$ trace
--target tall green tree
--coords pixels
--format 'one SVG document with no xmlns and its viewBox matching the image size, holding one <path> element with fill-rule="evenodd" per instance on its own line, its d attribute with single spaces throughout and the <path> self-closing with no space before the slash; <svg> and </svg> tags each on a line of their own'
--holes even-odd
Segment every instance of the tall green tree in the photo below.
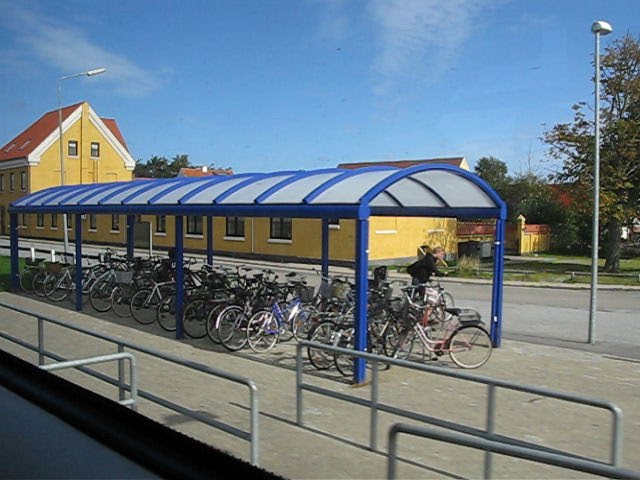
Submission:
<svg viewBox="0 0 640 480">
<path fill-rule="evenodd" d="M 639 202 L 640 198 L 640 40 L 627 35 L 606 48 L 601 63 L 602 89 L 600 165 L 600 223 L 606 233 L 604 240 L 605 271 L 619 272 L 622 227 L 627 224 L 631 218 L 640 216 Z M 556 176 L 559 181 L 573 184 L 577 192 L 593 191 L 594 151 L 594 121 L 585 101 L 573 106 L 574 122 L 556 125 L 546 133 L 544 138 L 549 147 L 549 152 L 552 157 L 563 161 L 562 171 Z M 582 204 L 583 213 L 593 214 L 592 201 Z"/>
<path fill-rule="evenodd" d="M 481 157 L 477 162 L 474 168 L 474 172 L 489 184 L 493 188 L 497 191 L 499 191 L 511 181 L 508 175 L 508 168 L 506 163 L 495 157 L 490 156 L 488 157 Z"/>
</svg>

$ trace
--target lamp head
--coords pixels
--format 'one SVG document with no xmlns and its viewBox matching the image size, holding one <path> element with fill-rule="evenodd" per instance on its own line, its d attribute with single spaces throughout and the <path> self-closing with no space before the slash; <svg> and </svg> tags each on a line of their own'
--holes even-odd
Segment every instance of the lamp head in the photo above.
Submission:
<svg viewBox="0 0 640 480">
<path fill-rule="evenodd" d="M 103 68 L 99 68 L 87 71 L 85 74 L 85 75 L 90 76 L 98 75 L 104 73 L 106 70 L 106 68 L 102 67 Z"/>
<path fill-rule="evenodd" d="M 613 29 L 609 23 L 604 21 L 596 21 L 592 24 L 591 31 L 595 34 L 606 35 L 612 32 Z"/>
</svg>

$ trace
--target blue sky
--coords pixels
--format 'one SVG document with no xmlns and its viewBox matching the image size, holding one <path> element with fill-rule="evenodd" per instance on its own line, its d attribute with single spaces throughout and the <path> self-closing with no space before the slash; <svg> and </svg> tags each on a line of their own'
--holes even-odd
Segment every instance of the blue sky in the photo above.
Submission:
<svg viewBox="0 0 640 480">
<path fill-rule="evenodd" d="M 615 32 L 603 39 L 602 48 L 628 32 L 637 37 L 640 33 L 640 2 L 636 0 L 444 0 L 178 0 L 46 0 L 0 0 L 0 144 L 5 143 L 45 112 L 57 108 L 57 78 L 98 67 L 109 69 L 103 75 L 62 81 L 63 105 L 88 100 L 99 115 L 117 119 L 133 157 L 145 161 L 154 155 L 188 154 L 193 164 L 232 167 L 235 172 L 325 168 L 344 162 L 465 156 L 472 168 L 479 157 L 493 155 L 507 162 L 511 174 L 531 168 L 543 175 L 558 167 L 545 158 L 545 147 L 539 140 L 544 128 L 572 119 L 571 104 L 582 100 L 593 101 L 592 66 L 594 39 L 589 27 L 598 18 L 611 22 Z"/>
</svg>

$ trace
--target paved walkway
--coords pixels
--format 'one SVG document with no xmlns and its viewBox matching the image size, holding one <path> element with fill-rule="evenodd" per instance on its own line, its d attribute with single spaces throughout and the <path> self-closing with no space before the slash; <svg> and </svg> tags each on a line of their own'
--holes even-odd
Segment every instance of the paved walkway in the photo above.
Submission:
<svg viewBox="0 0 640 480">
<path fill-rule="evenodd" d="M 350 478 L 385 478 L 387 459 L 384 454 L 369 451 L 369 410 L 307 392 L 304 397 L 305 428 L 296 427 L 294 344 L 282 344 L 269 354 L 229 353 L 213 345 L 208 339 L 177 341 L 156 325 L 142 326 L 129 319 L 118 319 L 110 315 L 90 316 L 26 297 L 0 292 L 0 301 L 39 311 L 100 332 L 251 378 L 258 385 L 260 408 L 260 465 L 288 478 Z M 475 374 L 549 388 L 610 401 L 622 408 L 624 415 L 622 466 L 640 471 L 640 362 L 608 355 L 505 340 L 490 361 Z M 606 461 L 610 453 L 611 418 L 607 412 L 537 396 L 502 390 L 497 393 L 496 431 L 504 435 Z M 458 423 L 485 428 L 487 387 L 442 376 L 393 367 L 381 374 L 380 401 Z M 248 396 L 245 390 L 141 355 L 138 359 L 140 387 L 199 412 L 248 429 Z M 403 460 L 398 467 L 398 478 L 481 478 L 483 470 L 483 453 L 435 442 L 405 436 L 400 438 L 398 453 Z M 248 443 L 141 400 L 140 413 L 245 459 L 249 458 Z M 46 326 L 47 349 L 71 358 L 114 352 L 114 348 L 107 343 Z M 585 478 L 585 474 L 543 466 L 534 463 L 494 456 L 494 478 Z M 334 371 L 321 373 L 306 365 L 304 378 L 306 382 L 366 398 L 370 396 L 370 386 L 353 387 Z M 34 320 L 0 308 L 0 329 L 35 343 L 38 336 Z M 117 398 L 115 390 L 79 373 L 66 371 L 59 374 L 112 398 Z M 412 422 L 387 414 L 381 414 L 377 447 L 386 453 L 388 427 L 396 421 Z M 36 355 L 1 339 L 1 348 L 33 362 Z M 432 363 L 446 370 L 454 368 L 449 360 Z M 108 366 L 102 366 L 111 376 L 116 373 Z"/>
</svg>

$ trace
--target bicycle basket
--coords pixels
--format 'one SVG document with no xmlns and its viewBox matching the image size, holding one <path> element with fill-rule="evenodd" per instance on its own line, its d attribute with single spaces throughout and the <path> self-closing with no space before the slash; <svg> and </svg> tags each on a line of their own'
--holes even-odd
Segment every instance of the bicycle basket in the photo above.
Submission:
<svg viewBox="0 0 640 480">
<path fill-rule="evenodd" d="M 131 284 L 133 281 L 133 272 L 131 271 L 116 271 L 115 274 L 115 278 L 117 283 L 122 284 Z"/>
<path fill-rule="evenodd" d="M 347 282 L 338 282 L 334 281 L 331 286 L 331 296 L 338 299 L 343 300 L 347 298 L 350 288 Z"/>
<path fill-rule="evenodd" d="M 56 274 L 60 272 L 63 266 L 63 264 L 59 262 L 51 262 L 47 264 L 47 271 L 50 273 Z"/>
<path fill-rule="evenodd" d="M 314 297 L 314 287 L 310 286 L 301 285 L 296 288 L 296 293 L 300 301 L 304 303 L 308 303 L 312 301 Z"/>
</svg>

